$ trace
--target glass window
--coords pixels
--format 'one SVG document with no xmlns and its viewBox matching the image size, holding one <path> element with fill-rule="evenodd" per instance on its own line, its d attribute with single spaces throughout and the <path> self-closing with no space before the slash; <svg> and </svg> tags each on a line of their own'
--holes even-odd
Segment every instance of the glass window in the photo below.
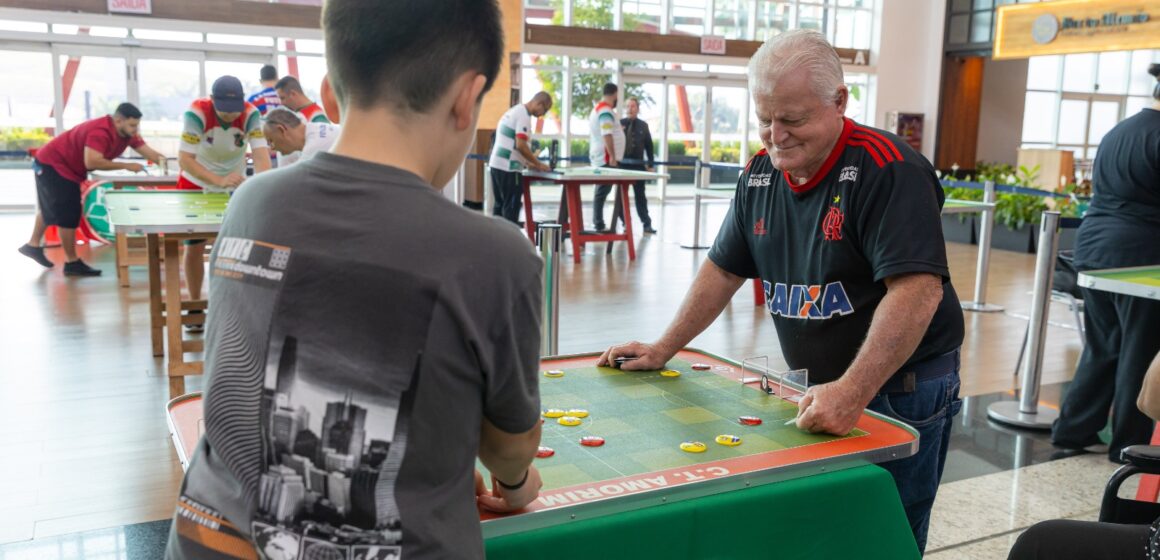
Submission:
<svg viewBox="0 0 1160 560">
<path fill-rule="evenodd" d="M 203 34 L 199 32 L 159 30 L 149 29 L 135 28 L 131 31 L 136 39 L 151 40 L 174 41 L 191 42 L 203 42 Z"/>
<path fill-rule="evenodd" d="M 521 92 L 521 100 L 526 103 L 531 100 L 534 95 L 540 91 L 546 91 L 552 96 L 553 102 L 552 107 L 542 120 L 542 124 L 535 124 L 539 127 L 537 134 L 553 135 L 562 133 L 561 112 L 563 108 L 561 96 L 562 79 L 563 75 L 561 71 L 537 69 L 524 66 L 521 70 L 522 77 Z"/>
<path fill-rule="evenodd" d="M 325 50 L 325 46 L 324 41 L 320 40 L 304 39 L 278 39 L 278 49 L 284 51 L 288 51 L 292 50 L 299 53 L 324 54 Z M 289 41 L 294 41 L 294 46 L 293 50 L 289 46 Z"/>
<path fill-rule="evenodd" d="M 1058 93 L 1049 93 L 1028 91 L 1026 95 L 1022 137 L 1022 142 L 1052 142 L 1052 128 L 1056 115 L 1056 107 L 1059 97 Z"/>
<path fill-rule="evenodd" d="M 1104 135 L 1114 127 L 1119 120 L 1120 103 L 1113 101 L 1093 101 L 1091 105 L 1091 115 L 1088 133 L 1087 145 L 1098 145 L 1101 141 Z"/>
<path fill-rule="evenodd" d="M 1127 97 L 1125 104 L 1125 117 L 1133 116 L 1140 111 L 1152 105 L 1152 99 L 1145 97 Z"/>
<path fill-rule="evenodd" d="M 756 40 L 764 41 L 789 29 L 791 18 L 791 13 L 792 6 L 790 2 L 778 1 L 759 1 L 757 8 Z"/>
<path fill-rule="evenodd" d="M 89 34 L 96 37 L 101 37 L 124 38 L 128 36 L 128 29 L 121 27 L 113 27 L 93 26 L 89 28 Z"/>
<path fill-rule="evenodd" d="M 1122 94 L 1127 93 L 1128 69 L 1131 53 L 1126 51 L 1108 52 L 1099 54 L 1097 81 L 1099 93 Z"/>
<path fill-rule="evenodd" d="M 713 26 L 712 35 L 723 36 L 728 39 L 745 39 L 748 32 L 748 28 L 751 0 L 718 0 L 714 3 Z"/>
<path fill-rule="evenodd" d="M 1084 144 L 1085 130 L 1088 118 L 1088 102 L 1084 100 L 1063 99 L 1060 104 L 1057 141 L 1060 144 Z"/>
<path fill-rule="evenodd" d="M 969 11 L 971 6 L 971 0 L 952 0 L 951 8 L 952 12 L 960 12 Z"/>
<path fill-rule="evenodd" d="M 215 80 L 222 76 L 229 75 L 236 77 L 242 82 L 244 92 L 256 92 L 261 90 L 260 79 L 260 70 L 263 64 L 254 62 L 216 61 L 205 61 L 206 92 L 210 91 Z M 303 81 L 303 89 L 306 90 L 309 85 Z"/>
<path fill-rule="evenodd" d="M 971 21 L 970 42 L 975 43 L 982 43 L 991 41 L 991 32 L 993 15 L 993 11 L 985 11 L 981 12 L 974 12 Z"/>
<path fill-rule="evenodd" d="M 572 0 L 572 27 L 579 27 L 605 29 L 613 29 L 613 10 L 609 8 L 611 3 L 606 0 Z"/>
<path fill-rule="evenodd" d="M 562 13 L 558 18 L 553 0 L 525 0 L 525 21 L 530 24 L 543 25 L 562 24 L 563 20 Z"/>
<path fill-rule="evenodd" d="M 850 93 L 848 101 L 845 115 L 850 118 L 862 124 L 873 125 L 872 116 L 868 114 L 869 99 L 870 95 L 869 87 L 870 77 L 866 74 L 858 74 L 848 73 L 845 78 L 847 87 Z"/>
<path fill-rule="evenodd" d="M 79 33 L 79 26 L 75 25 L 65 24 L 53 24 L 51 28 L 52 33 L 58 34 L 69 35 L 75 35 Z"/>
<path fill-rule="evenodd" d="M 321 82 L 327 71 L 327 66 L 325 58 L 320 56 L 298 56 L 298 77 L 303 87 L 304 93 L 310 100 L 320 101 L 320 94 Z"/>
<path fill-rule="evenodd" d="M 126 80 L 126 62 L 124 58 L 91 56 L 70 57 L 62 55 L 59 60 L 63 72 L 71 61 L 78 63 L 75 79 L 63 112 L 65 128 L 71 128 L 85 121 L 112 113 L 119 104 L 127 101 Z"/>
<path fill-rule="evenodd" d="M 819 31 L 824 33 L 827 31 L 826 24 L 826 8 L 822 6 L 808 5 L 798 4 L 798 27 L 804 29 L 810 29 Z"/>
<path fill-rule="evenodd" d="M 1093 92 L 1095 83 L 1095 72 L 1096 54 L 1069 54 L 1064 57 L 1064 69 L 1063 90 L 1074 92 Z"/>
<path fill-rule="evenodd" d="M 705 27 L 707 4 L 704 0 L 672 0 L 672 22 L 670 28 L 672 32 L 688 34 L 700 36 L 705 34 Z"/>
<path fill-rule="evenodd" d="M 0 30 L 9 31 L 25 32 L 46 33 L 50 30 L 47 23 L 9 20 L 0 20 Z"/>
<path fill-rule="evenodd" d="M 1150 75 L 1146 71 L 1151 62 L 1160 62 L 1160 50 L 1141 50 L 1133 52 L 1130 65 L 1128 71 L 1130 78 L 1129 95 L 1150 95 L 1157 81 Z"/>
<path fill-rule="evenodd" d="M 745 104 L 748 93 L 745 88 L 725 87 L 714 87 L 712 100 L 713 106 L 713 126 L 711 130 L 712 140 L 740 140 L 743 127 L 743 121 L 746 117 L 744 113 Z"/>
<path fill-rule="evenodd" d="M 662 9 L 661 0 L 622 0 L 622 30 L 659 33 L 662 19 Z"/>
<path fill-rule="evenodd" d="M 254 35 L 243 35 L 215 33 L 206 33 L 206 41 L 210 43 L 243 45 L 258 46 L 274 46 L 274 38 L 270 37 Z"/>
<path fill-rule="evenodd" d="M 192 102 L 200 96 L 199 80 L 200 76 L 199 62 L 183 60 L 139 59 L 137 65 L 137 73 L 140 95 L 139 106 L 142 111 L 141 135 L 152 147 L 172 157 L 177 155 L 184 114 Z"/>
<path fill-rule="evenodd" d="M 1061 56 L 1041 56 L 1037 57 L 1031 57 L 1029 61 L 1027 85 L 1027 89 L 1048 90 L 1054 90 L 1058 87 L 1060 70 Z"/>
<path fill-rule="evenodd" d="M 16 127 L 27 128 L 50 128 L 55 124 L 52 115 L 54 103 L 54 94 L 51 53 L 12 51 L 0 51 L 0 60 L 5 61 L 0 67 L 0 132 Z M 21 146 L 2 149 L 22 149 L 35 146 Z M 7 138 L 6 142 L 13 142 L 13 138 Z"/>
</svg>

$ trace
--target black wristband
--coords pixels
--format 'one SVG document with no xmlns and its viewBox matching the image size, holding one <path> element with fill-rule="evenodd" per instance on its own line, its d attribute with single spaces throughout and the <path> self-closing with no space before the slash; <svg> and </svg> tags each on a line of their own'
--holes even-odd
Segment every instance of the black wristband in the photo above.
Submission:
<svg viewBox="0 0 1160 560">
<path fill-rule="evenodd" d="M 522 479 L 517 484 L 513 485 L 509 485 L 505 483 L 497 478 L 495 479 L 497 484 L 502 488 L 506 490 L 517 490 L 523 487 L 527 481 L 528 477 L 529 477 L 530 469 L 525 471 Z"/>
</svg>

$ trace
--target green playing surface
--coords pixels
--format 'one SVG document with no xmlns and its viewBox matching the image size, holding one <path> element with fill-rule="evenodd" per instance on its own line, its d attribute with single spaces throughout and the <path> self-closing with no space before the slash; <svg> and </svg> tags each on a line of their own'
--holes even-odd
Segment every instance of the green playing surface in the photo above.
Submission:
<svg viewBox="0 0 1160 560">
<path fill-rule="evenodd" d="M 629 372 L 611 368 L 585 367 L 566 369 L 563 378 L 541 377 L 541 396 L 544 409 L 586 409 L 591 414 L 577 427 L 565 427 L 546 417 L 541 444 L 556 451 L 553 457 L 535 460 L 547 490 L 618 478 L 835 440 L 838 436 L 808 434 L 785 422 L 796 415 L 797 405 L 738 382 L 739 368 L 723 375 L 713 371 L 694 371 L 689 363 L 676 358 L 668 364 L 683 375 L 674 378 L 664 377 L 657 372 Z M 715 443 L 715 438 L 723 433 L 742 437 L 742 444 L 732 448 Z M 687 453 L 678 447 L 685 441 L 702 441 L 709 449 L 702 453 Z M 586 435 L 601 436 L 607 441 L 602 447 L 581 447 L 579 439 Z M 745 415 L 759 416 L 764 422 L 758 426 L 740 425 L 737 417 Z M 845 437 L 864 435 L 859 429 Z"/>
<path fill-rule="evenodd" d="M 1111 272 L 1089 271 L 1085 272 L 1086 275 L 1102 279 L 1113 280 L 1143 285 L 1160 287 L 1160 267 L 1152 267 L 1148 268 Z"/>
<path fill-rule="evenodd" d="M 174 191 L 142 191 L 140 192 L 109 192 L 105 194 L 105 205 L 108 210 L 109 221 L 116 226 L 133 226 L 162 224 L 177 225 L 221 224 L 224 214 L 230 196 L 226 193 L 182 192 Z"/>
</svg>

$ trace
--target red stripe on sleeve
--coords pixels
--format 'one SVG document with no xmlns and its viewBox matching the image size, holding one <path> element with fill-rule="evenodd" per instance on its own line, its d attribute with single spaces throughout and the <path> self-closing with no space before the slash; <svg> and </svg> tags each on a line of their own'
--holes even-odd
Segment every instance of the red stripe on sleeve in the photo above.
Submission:
<svg viewBox="0 0 1160 560">
<path fill-rule="evenodd" d="M 858 139 L 873 145 L 883 157 L 886 162 L 893 162 L 895 159 L 889 150 L 882 141 L 879 140 L 862 133 L 856 132 L 850 137 L 853 138 Z"/>
<path fill-rule="evenodd" d="M 872 156 L 879 168 L 882 168 L 885 164 L 882 157 L 878 152 L 878 148 L 869 142 L 864 140 L 851 139 L 846 143 L 851 146 L 860 146 L 865 148 L 867 152 Z"/>
<path fill-rule="evenodd" d="M 864 133 L 881 141 L 889 147 L 894 157 L 899 160 L 903 160 L 903 157 L 895 145 L 888 139 L 879 133 L 871 129 L 863 127 L 857 127 L 856 131 Z"/>
</svg>

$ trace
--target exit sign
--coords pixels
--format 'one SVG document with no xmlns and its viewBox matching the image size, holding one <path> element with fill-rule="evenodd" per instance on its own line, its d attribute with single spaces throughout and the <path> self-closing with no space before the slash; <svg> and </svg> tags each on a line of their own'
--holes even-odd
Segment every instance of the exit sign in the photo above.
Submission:
<svg viewBox="0 0 1160 560">
<path fill-rule="evenodd" d="M 721 36 L 701 36 L 701 53 L 705 54 L 722 55 L 726 54 L 726 39 Z"/>
<path fill-rule="evenodd" d="M 113 13 L 144 14 L 146 15 L 151 14 L 151 0 L 107 0 L 108 12 Z"/>
</svg>

